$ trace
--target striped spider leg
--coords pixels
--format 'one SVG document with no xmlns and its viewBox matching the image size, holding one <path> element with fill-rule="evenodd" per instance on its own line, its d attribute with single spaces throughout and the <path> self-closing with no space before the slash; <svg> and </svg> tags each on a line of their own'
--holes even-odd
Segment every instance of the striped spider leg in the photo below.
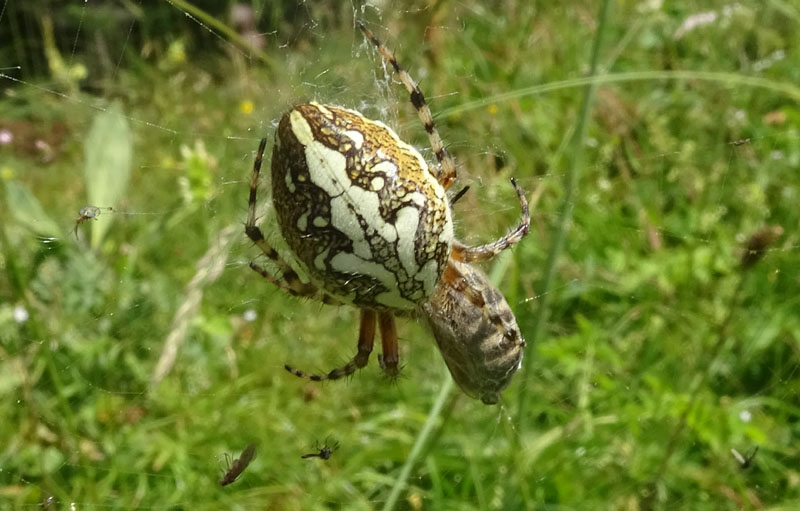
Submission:
<svg viewBox="0 0 800 511">
<path fill-rule="evenodd" d="M 415 108 L 429 138 L 430 144 L 440 166 L 438 180 L 445 189 L 449 189 L 455 181 L 457 174 L 456 165 L 453 159 L 447 151 L 435 125 L 431 111 L 423 94 L 415 81 L 399 63 L 393 54 L 362 22 L 358 20 L 357 25 L 365 35 L 376 47 L 386 61 L 390 64 L 409 93 L 412 103 Z M 455 240 L 451 257 L 464 262 L 485 261 L 507 248 L 520 241 L 528 233 L 530 222 L 527 204 L 524 194 L 512 177 L 511 181 L 523 206 L 523 221 L 517 229 L 493 243 L 475 247 L 468 247 Z M 469 187 L 465 187 L 450 201 L 452 205 Z"/>
<path fill-rule="evenodd" d="M 405 69 L 399 63 L 392 52 L 359 20 L 357 24 L 365 35 L 375 46 L 384 59 L 391 65 L 401 82 L 409 93 L 411 102 L 416 110 L 426 132 L 429 138 L 429 142 L 439 165 L 437 178 L 445 190 L 449 189 L 455 181 L 457 175 L 456 164 L 446 149 L 435 125 L 431 111 L 423 94 L 417 84 Z"/>
</svg>

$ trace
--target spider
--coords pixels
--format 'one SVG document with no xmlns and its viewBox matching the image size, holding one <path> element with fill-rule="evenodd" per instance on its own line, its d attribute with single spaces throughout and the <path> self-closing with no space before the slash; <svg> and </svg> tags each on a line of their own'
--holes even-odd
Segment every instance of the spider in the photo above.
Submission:
<svg viewBox="0 0 800 511">
<path fill-rule="evenodd" d="M 221 486 L 226 486 L 236 481 L 236 480 L 248 466 L 256 456 L 256 448 L 254 443 L 249 443 L 243 450 L 239 458 L 235 459 L 230 465 L 229 469 L 225 473 L 220 483 Z"/>
<path fill-rule="evenodd" d="M 309 459 L 315 457 L 325 460 L 328 460 L 332 456 L 333 452 L 337 450 L 339 446 L 339 441 L 334 441 L 329 447 L 328 443 L 328 439 L 327 439 L 322 447 L 319 446 L 319 442 L 316 442 L 314 448 L 317 452 L 305 454 L 300 457 L 303 459 Z"/>
<path fill-rule="evenodd" d="M 106 207 L 86 206 L 79 211 L 79 217 L 76 221 L 74 232 L 77 239 L 77 232 L 79 225 L 86 221 L 90 219 L 97 219 L 100 215 L 102 211 L 106 211 L 113 212 L 113 209 L 110 207 Z"/>
<path fill-rule="evenodd" d="M 426 319 L 455 381 L 469 395 L 495 404 L 520 364 L 524 342 L 510 306 L 482 272 L 469 263 L 485 261 L 520 241 L 528 233 L 530 222 L 527 200 L 515 180 L 511 179 L 523 211 L 520 225 L 493 243 L 467 247 L 453 238 L 451 204 L 446 193 L 456 179 L 456 166 L 439 135 L 422 91 L 389 50 L 359 21 L 358 26 L 392 68 L 408 92 L 429 139 L 437 164 L 431 168 L 417 150 L 403 141 L 388 127 L 350 109 L 314 103 L 296 105 L 283 115 L 276 132 L 271 165 L 272 198 L 280 231 L 308 282 L 301 280 L 297 272 L 268 244 L 256 222 L 257 190 L 266 139 L 259 144 L 251 180 L 245 233 L 278 268 L 280 279 L 252 261 L 249 267 L 291 295 L 313 298 L 332 305 L 350 304 L 360 308 L 360 330 L 355 357 L 324 375 L 311 375 L 286 364 L 288 372 L 317 381 L 339 379 L 367 366 L 377 328 L 381 332 L 383 353 L 378 362 L 389 377 L 397 377 L 399 361 L 395 315 Z"/>
</svg>

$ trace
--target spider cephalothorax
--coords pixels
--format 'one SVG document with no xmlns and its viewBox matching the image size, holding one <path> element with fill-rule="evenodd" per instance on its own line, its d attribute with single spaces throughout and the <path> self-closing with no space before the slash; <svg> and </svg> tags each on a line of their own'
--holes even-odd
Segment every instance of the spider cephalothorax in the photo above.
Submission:
<svg viewBox="0 0 800 511">
<path fill-rule="evenodd" d="M 362 310 L 357 354 L 350 362 L 320 377 L 286 366 L 290 372 L 316 380 L 341 378 L 366 365 L 373 346 L 376 327 L 380 329 L 383 351 L 381 366 L 391 377 L 398 374 L 398 349 L 394 314 L 425 317 L 454 379 L 467 394 L 495 404 L 520 364 L 524 342 L 509 305 L 487 277 L 470 263 L 489 259 L 522 239 L 528 231 L 530 222 L 526 198 L 513 179 L 513 184 L 522 206 L 523 220 L 514 231 L 492 243 L 470 248 L 454 240 L 450 206 L 446 194 L 456 178 L 456 165 L 444 147 L 422 92 L 385 46 L 360 22 L 359 27 L 392 67 L 407 90 L 428 135 L 438 165 L 430 168 L 418 151 L 401 140 L 390 128 L 353 110 L 314 103 L 297 105 L 283 115 L 276 132 L 272 161 L 273 201 L 281 233 L 302 270 L 308 275 L 310 282 L 304 282 L 266 241 L 255 221 L 257 187 L 266 140 L 259 146 L 250 187 L 249 211 L 245 229 L 248 236 L 279 268 L 281 279 L 252 262 L 250 267 L 290 294 L 318 299 L 329 304 L 350 303 Z"/>
</svg>

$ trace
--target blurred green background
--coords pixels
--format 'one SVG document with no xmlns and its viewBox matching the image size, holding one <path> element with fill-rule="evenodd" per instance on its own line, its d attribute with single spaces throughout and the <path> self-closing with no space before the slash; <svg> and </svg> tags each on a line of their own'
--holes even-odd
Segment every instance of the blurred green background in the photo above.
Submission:
<svg viewBox="0 0 800 511">
<path fill-rule="evenodd" d="M 800 168 L 800 8 L 791 1 L 617 1 L 602 25 L 599 3 L 506 1 L 308 2 L 7 0 L 0 19 L 0 509 L 273 509 L 277 510 L 800 509 L 800 259 L 798 251 Z M 297 379 L 283 370 L 284 362 L 312 371 L 331 369 L 356 353 L 357 312 L 291 298 L 248 269 L 248 262 L 264 260 L 242 232 L 254 151 L 290 104 L 312 100 L 346 106 L 383 120 L 432 157 L 408 97 L 355 26 L 362 18 L 420 82 L 469 192 L 455 207 L 459 239 L 475 244 L 495 239 L 518 221 L 518 205 L 507 179 L 514 175 L 534 202 L 532 233 L 512 251 L 487 268 L 513 307 L 528 343 L 523 366 L 498 406 L 488 407 L 448 386 L 449 376 L 429 333 L 415 321 L 400 322 L 402 378 L 388 383 L 374 361 L 350 380 L 320 384 Z M 235 458 L 252 441 L 259 455 L 235 484 L 219 487 L 226 452 Z M 584 83 L 598 33 L 597 86 L 583 133 L 580 128 Z M 329 461 L 299 459 L 327 439 L 341 444 Z M 759 261 L 741 263 L 749 239 Z M 267 207 L 263 229 L 279 244 Z M 94 219 L 78 213 L 86 205 L 102 208 Z M 745 468 L 731 451 L 746 455 L 759 450 Z M 565 249 L 550 256 L 562 232 Z"/>
</svg>

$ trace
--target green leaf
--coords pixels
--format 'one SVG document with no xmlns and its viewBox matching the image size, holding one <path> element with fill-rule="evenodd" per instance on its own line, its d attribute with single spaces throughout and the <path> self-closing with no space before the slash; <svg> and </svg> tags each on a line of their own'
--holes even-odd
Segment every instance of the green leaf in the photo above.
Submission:
<svg viewBox="0 0 800 511">
<path fill-rule="evenodd" d="M 132 140 L 129 124 L 119 105 L 115 103 L 107 110 L 102 112 L 96 116 L 85 142 L 85 165 L 84 174 L 89 204 L 98 207 L 116 207 L 127 188 L 131 172 Z M 91 222 L 92 247 L 97 248 L 101 243 L 104 235 L 111 225 L 114 215 L 104 215 Z"/>
<path fill-rule="evenodd" d="M 37 198 L 31 193 L 25 185 L 14 180 L 5 181 L 5 194 L 9 210 L 16 221 L 27 228 L 39 235 L 47 237 L 60 237 L 62 232 L 57 223 L 52 220 L 45 212 Z"/>
</svg>

